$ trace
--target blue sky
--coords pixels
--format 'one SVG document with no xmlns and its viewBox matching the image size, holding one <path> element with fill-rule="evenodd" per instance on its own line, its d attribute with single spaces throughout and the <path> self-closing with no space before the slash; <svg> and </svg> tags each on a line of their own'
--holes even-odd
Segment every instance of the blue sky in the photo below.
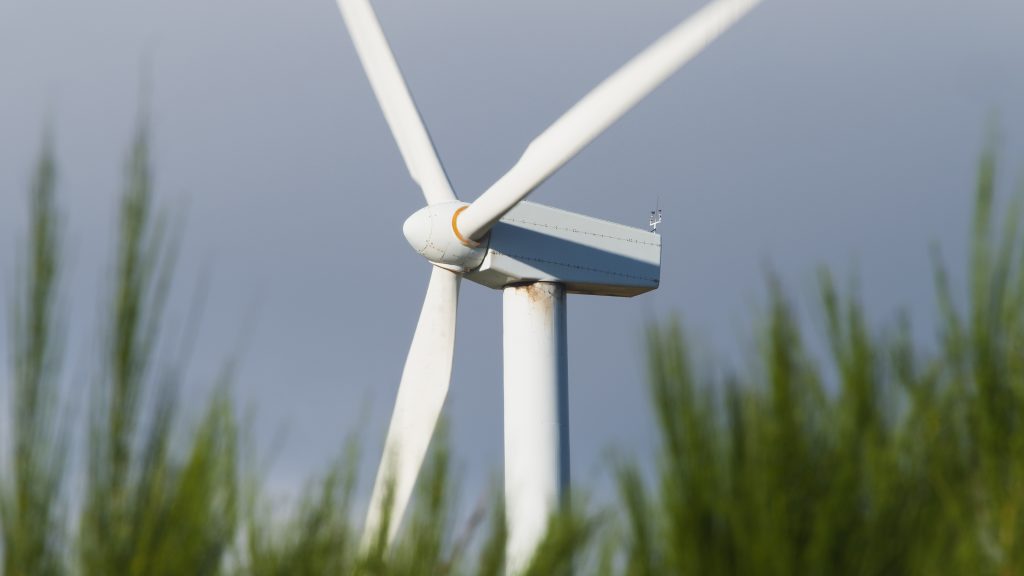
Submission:
<svg viewBox="0 0 1024 576">
<path fill-rule="evenodd" d="M 143 77 L 148 77 L 157 187 L 161 203 L 186 213 L 171 325 L 179 325 L 192 295 L 207 277 L 209 286 L 188 394 L 201 399 L 226 359 L 238 358 L 237 399 L 249 411 L 261 451 L 271 459 L 271 487 L 287 493 L 337 455 L 347 434 L 359 433 L 366 453 L 364 489 L 372 473 L 430 269 L 400 234 L 403 220 L 422 205 L 422 196 L 408 177 L 332 1 L 11 0 L 0 4 L 0 292 L 9 302 L 16 242 L 24 233 L 25 194 L 45 124 L 55 127 L 69 264 L 62 288 L 69 324 L 68 385 L 81 390 L 95 374 L 99 308 L 112 266 L 113 222 L 124 157 L 137 118 Z M 960 271 L 977 159 L 995 117 L 1003 150 L 1002 191 L 1018 188 L 1024 166 L 1024 4 L 1010 0 L 825 2 L 808 0 L 768 0 L 536 191 L 531 200 L 641 227 L 657 201 L 664 210 L 662 288 L 632 300 L 575 296 L 568 301 L 573 478 L 587 486 L 600 481 L 609 449 L 646 459 L 656 443 L 644 381 L 643 332 L 650 320 L 681 313 L 707 360 L 720 367 L 750 348 L 766 271 L 774 269 L 797 298 L 813 298 L 817 266 L 829 265 L 843 278 L 857 277 L 867 305 L 880 322 L 901 307 L 910 310 L 922 343 L 932 341 L 929 245 L 938 244 Z M 582 0 L 496 2 L 375 0 L 376 9 L 458 195 L 470 201 L 513 164 L 527 143 L 605 76 L 699 6 L 698 2 Z M 501 313 L 499 293 L 466 283 L 462 292 L 455 371 L 447 409 L 466 498 L 474 502 L 501 476 Z M 810 328 L 817 326 L 813 309 L 805 309 Z"/>
</svg>

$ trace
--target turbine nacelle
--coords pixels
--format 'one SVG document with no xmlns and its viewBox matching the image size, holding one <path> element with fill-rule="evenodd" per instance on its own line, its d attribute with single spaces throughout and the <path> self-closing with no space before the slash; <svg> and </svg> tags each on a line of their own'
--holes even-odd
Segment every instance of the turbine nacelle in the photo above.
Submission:
<svg viewBox="0 0 1024 576">
<path fill-rule="evenodd" d="M 403 225 L 403 233 L 414 250 L 432 263 L 457 273 L 461 273 L 478 268 L 486 255 L 488 236 L 477 242 L 461 237 L 456 226 L 456 219 L 459 213 L 467 207 L 467 203 L 455 201 L 432 204 L 419 210 L 406 219 Z"/>
</svg>

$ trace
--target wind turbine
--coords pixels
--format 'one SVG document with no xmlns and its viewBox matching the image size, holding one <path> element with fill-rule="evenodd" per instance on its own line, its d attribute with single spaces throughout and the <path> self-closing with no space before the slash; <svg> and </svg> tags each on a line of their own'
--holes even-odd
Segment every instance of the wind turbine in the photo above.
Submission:
<svg viewBox="0 0 1024 576">
<path fill-rule="evenodd" d="M 515 165 L 471 204 L 460 201 L 454 193 L 373 10 L 368 0 L 337 0 L 360 59 L 413 180 L 422 188 L 427 205 L 404 221 L 403 232 L 410 244 L 433 265 L 425 299 L 405 364 L 369 508 L 364 539 L 379 531 L 387 487 L 391 486 L 392 519 L 387 541 L 395 537 L 443 406 L 449 386 L 454 352 L 457 302 L 461 277 L 503 292 L 503 348 L 505 493 L 509 532 L 508 553 L 510 572 L 523 565 L 544 533 L 548 519 L 567 494 L 569 476 L 566 332 L 566 293 L 630 297 L 659 287 L 662 242 L 656 233 L 524 201 L 534 189 L 761 0 L 715 0 L 670 31 L 606 79 L 531 142 Z"/>
</svg>

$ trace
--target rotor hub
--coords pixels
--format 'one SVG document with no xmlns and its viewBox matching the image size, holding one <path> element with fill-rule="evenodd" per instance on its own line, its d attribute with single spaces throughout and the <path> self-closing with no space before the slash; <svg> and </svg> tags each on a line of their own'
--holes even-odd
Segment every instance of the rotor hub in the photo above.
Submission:
<svg viewBox="0 0 1024 576">
<path fill-rule="evenodd" d="M 486 253 L 488 236 L 478 242 L 462 237 L 457 228 L 457 216 L 468 204 L 456 201 L 429 205 L 412 214 L 403 225 L 403 232 L 407 240 L 414 250 L 434 264 L 459 273 L 475 269 L 480 266 Z"/>
</svg>

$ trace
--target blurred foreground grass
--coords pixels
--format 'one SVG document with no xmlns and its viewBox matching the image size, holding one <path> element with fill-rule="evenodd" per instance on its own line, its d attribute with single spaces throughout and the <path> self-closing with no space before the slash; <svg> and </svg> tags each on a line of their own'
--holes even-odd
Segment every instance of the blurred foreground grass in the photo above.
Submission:
<svg viewBox="0 0 1024 576">
<path fill-rule="evenodd" d="M 723 378 L 695 363 L 679 320 L 649 329 L 650 390 L 661 437 L 655 478 L 646 479 L 630 464 L 618 466 L 619 500 L 607 510 L 574 510 L 556 518 L 527 573 L 662 575 L 768 574 L 1024 574 L 1024 249 L 1018 204 L 996 215 L 994 149 L 984 152 L 978 172 L 966 302 L 958 301 L 939 257 L 934 267 L 941 329 L 938 344 L 922 350 L 902 317 L 879 333 L 870 327 L 856 295 L 838 290 L 830 274 L 822 271 L 820 300 L 829 356 L 815 359 L 807 350 L 790 300 L 772 283 L 770 313 L 759 328 L 759 353 L 750 370 Z M 131 146 L 121 202 L 116 270 L 105 312 L 100 377 L 91 383 L 89 413 L 82 432 L 65 414 L 69 404 L 59 385 L 65 354 L 60 300 L 62 244 L 55 161 L 50 143 L 44 145 L 30 194 L 29 230 L 19 258 L 8 322 L 12 337 L 8 432 L 0 475 L 0 551 L 4 576 L 55 575 L 137 575 L 502 574 L 506 531 L 497 494 L 479 527 L 467 532 L 454 524 L 447 448 L 437 445 L 419 486 L 414 509 L 395 547 L 359 547 L 362 510 L 353 510 L 354 458 L 344 458 L 325 477 L 312 480 L 288 514 L 273 508 L 239 455 L 247 442 L 234 414 L 228 375 L 205 405 L 193 430 L 182 427 L 177 400 L 183 366 L 156 360 L 164 304 L 174 276 L 175 242 L 161 211 L 154 210 L 145 130 Z M 72 475 L 71 461 L 81 461 L 84 475 Z M 85 486 L 69 486 L 69 478 L 82 476 Z"/>
</svg>

